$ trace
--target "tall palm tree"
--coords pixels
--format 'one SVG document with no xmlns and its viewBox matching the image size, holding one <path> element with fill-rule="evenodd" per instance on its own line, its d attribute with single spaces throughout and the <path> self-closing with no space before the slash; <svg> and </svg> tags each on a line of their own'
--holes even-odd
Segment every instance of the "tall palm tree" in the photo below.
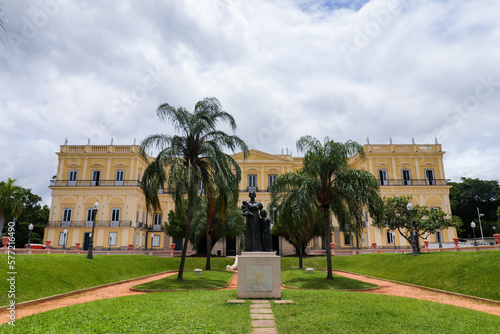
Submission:
<svg viewBox="0 0 500 334">
<path fill-rule="evenodd" d="M 230 135 L 216 128 L 219 122 L 227 122 L 233 131 L 237 128 L 234 118 L 228 113 L 223 110 L 219 101 L 212 97 L 197 102 L 193 114 L 182 107 L 176 108 L 166 103 L 161 105 L 157 109 L 157 115 L 163 121 L 172 123 L 180 135 L 157 134 L 149 136 L 142 141 L 140 145 L 141 154 L 149 163 L 146 151 L 153 148 L 160 150 L 155 160 L 150 163 L 144 172 L 141 187 L 145 195 L 147 207 L 151 206 L 155 211 L 161 211 L 158 195 L 158 189 L 166 183 L 176 205 L 180 205 L 183 199 L 187 199 L 186 214 L 186 232 L 183 246 L 179 271 L 177 279 L 182 279 L 188 241 L 194 210 L 199 206 L 201 193 L 200 184 L 206 189 L 210 189 L 210 185 L 229 185 L 239 181 L 241 174 L 239 167 L 235 160 L 222 150 L 227 149 L 234 151 L 238 148 L 243 150 L 246 156 L 248 150 L 247 145 L 237 135 Z"/>
<path fill-rule="evenodd" d="M 315 138 L 310 136 L 304 136 L 299 139 L 296 144 L 298 151 L 305 151 L 303 172 L 285 182 L 273 184 L 273 190 L 280 195 L 282 201 L 294 200 L 299 205 L 307 205 L 311 202 L 318 207 L 322 214 L 327 261 L 327 279 L 333 279 L 331 259 L 331 212 L 335 215 L 341 229 L 346 230 L 360 214 L 359 210 L 360 206 L 366 206 L 374 219 L 380 219 L 383 205 L 378 192 L 378 184 L 374 176 L 368 172 L 352 168 L 348 162 L 349 157 L 356 154 L 365 158 L 363 147 L 355 141 L 349 141 L 342 143 L 336 142 L 326 137 L 323 144 Z M 336 243 L 340 245 L 340 229 L 335 229 L 334 234 Z"/>
<path fill-rule="evenodd" d="M 321 234 L 322 218 L 317 205 L 313 202 L 303 201 L 305 198 L 300 196 L 301 192 L 299 191 L 291 193 L 287 192 L 278 193 L 275 189 L 282 189 L 291 185 L 304 185 L 308 183 L 302 169 L 295 172 L 289 172 L 281 175 L 275 180 L 271 186 L 271 192 L 272 200 L 270 204 L 271 209 L 271 216 L 273 223 L 273 233 L 283 237 L 294 246 L 299 257 L 299 268 L 303 268 L 303 252 L 308 242 L 314 237 Z"/>
<path fill-rule="evenodd" d="M 23 208 L 23 197 L 24 193 L 22 188 L 14 184 L 17 181 L 9 178 L 7 182 L 0 182 L 0 235 L 2 234 L 4 223 L 8 214 L 18 218 L 21 213 Z"/>
</svg>

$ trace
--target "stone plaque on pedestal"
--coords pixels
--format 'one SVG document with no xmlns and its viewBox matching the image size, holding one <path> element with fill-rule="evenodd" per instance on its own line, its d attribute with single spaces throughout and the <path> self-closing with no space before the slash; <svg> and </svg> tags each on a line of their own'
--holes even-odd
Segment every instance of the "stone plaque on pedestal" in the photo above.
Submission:
<svg viewBox="0 0 500 334">
<path fill-rule="evenodd" d="M 243 252 L 239 259 L 238 267 L 237 298 L 281 298 L 281 278 L 280 257 L 276 255 L 276 252 Z"/>
</svg>

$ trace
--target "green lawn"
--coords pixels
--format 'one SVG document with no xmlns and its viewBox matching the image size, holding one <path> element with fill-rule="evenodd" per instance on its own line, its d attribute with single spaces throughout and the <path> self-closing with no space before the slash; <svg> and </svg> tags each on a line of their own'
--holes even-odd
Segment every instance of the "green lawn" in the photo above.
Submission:
<svg viewBox="0 0 500 334">
<path fill-rule="evenodd" d="M 415 257 L 410 254 L 371 254 L 351 256 L 334 256 L 332 260 L 333 268 L 403 282 L 454 292 L 500 301 L 500 251 L 483 251 L 479 252 L 446 252 L 422 254 Z M 304 267 L 326 268 L 326 257 L 309 257 L 304 260 Z M 296 267 L 299 259 L 293 258 L 282 258 L 282 266 L 287 268 Z"/>
<path fill-rule="evenodd" d="M 236 333 L 251 333 L 250 305 L 249 301 L 243 304 L 227 304 L 227 300 L 236 298 L 234 290 L 218 290 L 208 291 L 199 290 L 195 291 L 170 291 L 102 300 L 63 308 L 19 319 L 11 333 Z M 500 326 L 500 317 L 451 306 L 412 299 L 355 292 L 308 290 L 284 290 L 283 298 L 293 300 L 295 304 L 271 304 L 276 321 L 279 333 L 470 333 L 497 333 Z M 5 324 L 0 326 L 0 330 L 12 330 Z"/>
<path fill-rule="evenodd" d="M 484 251 L 480 252 L 448 252 L 425 254 L 414 257 L 410 254 L 372 254 L 342 257 L 338 256 L 333 257 L 333 268 L 441 289 L 500 301 L 500 260 L 500 251 Z M 136 255 L 96 255 L 93 260 L 86 259 L 84 255 L 20 255 L 16 256 L 16 303 L 20 302 L 146 275 L 165 271 L 178 269 L 180 258 L 160 258 Z M 326 269 L 326 257 L 306 257 L 304 261 L 304 268 Z M 187 257 L 185 269 L 191 271 L 196 268 L 205 269 L 205 258 L 197 258 Z M 224 270 L 226 266 L 235 263 L 233 258 L 212 258 L 212 270 Z M 297 268 L 299 258 L 283 257 L 281 261 L 283 270 Z M 6 278 L 7 269 L 0 276 L 0 291 L 8 292 L 9 288 Z M 7 255 L 0 255 L 0 268 L 7 268 Z M 7 293 L 0 293 L 0 305 L 8 305 Z M 327 274 L 319 272 L 320 277 Z"/>
<path fill-rule="evenodd" d="M 282 283 L 287 286 L 292 287 L 306 289 L 346 290 L 361 289 L 367 289 L 377 287 L 376 285 L 359 281 L 336 275 L 334 275 L 334 280 L 325 279 L 325 272 L 316 270 L 311 274 L 306 273 L 305 269 L 288 269 L 282 271 L 281 275 Z"/>
<path fill-rule="evenodd" d="M 72 255 L 52 254 L 50 255 L 17 255 L 15 259 L 16 273 L 16 303 L 21 302 L 114 282 L 171 270 L 178 270 L 180 258 L 162 258 L 139 255 L 95 255 L 93 260 L 86 259 L 86 255 Z M 187 258 L 185 267 L 187 271 L 197 268 L 205 268 L 205 258 Z M 234 259 L 226 258 L 212 259 L 212 268 L 222 270 L 226 265 L 234 263 Z M 3 270 L 0 276 L 0 291 L 9 291 L 8 283 L 5 277 L 7 271 Z M 0 259 L 0 268 L 7 268 L 7 255 L 1 254 Z M 8 305 L 7 293 L 0 293 L 0 305 Z"/>
<path fill-rule="evenodd" d="M 221 288 L 225 287 L 234 274 L 233 272 L 210 270 L 212 271 L 203 271 L 201 275 L 195 275 L 194 271 L 184 272 L 182 281 L 176 279 L 177 275 L 170 276 L 162 279 L 150 282 L 132 287 L 136 289 L 155 290 L 189 290 L 210 289 Z"/>
</svg>

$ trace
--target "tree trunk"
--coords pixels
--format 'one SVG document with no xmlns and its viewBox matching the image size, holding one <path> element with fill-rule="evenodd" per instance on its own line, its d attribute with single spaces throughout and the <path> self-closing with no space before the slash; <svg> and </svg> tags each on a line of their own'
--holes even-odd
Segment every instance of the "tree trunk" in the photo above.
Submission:
<svg viewBox="0 0 500 334">
<path fill-rule="evenodd" d="M 205 270 L 211 270 L 211 261 L 210 263 L 211 257 L 211 247 L 212 249 L 211 242 L 212 238 L 211 233 L 206 232 L 207 242 L 207 250 L 206 261 L 206 265 Z"/>
<path fill-rule="evenodd" d="M 186 220 L 186 231 L 184 239 L 184 242 L 181 254 L 181 260 L 178 274 L 177 278 L 178 280 L 182 280 L 183 278 L 183 274 L 186 255 L 187 251 L 187 247 L 189 240 L 190 230 L 192 218 L 192 211 L 191 207 L 188 207 L 187 211 Z"/>
<path fill-rule="evenodd" d="M 331 240 L 331 233 L 330 222 L 329 207 L 322 207 L 323 214 L 324 228 L 325 236 L 325 240 L 327 264 L 327 279 L 333 279 L 332 267 L 331 250 L 330 244 Z"/>
<path fill-rule="evenodd" d="M 302 242 L 300 242 L 299 249 L 299 269 L 303 269 L 303 251 Z"/>
<path fill-rule="evenodd" d="M 6 213 L 5 209 L 1 210 L 0 211 L 0 237 L 3 233 L 1 232 L 3 232 L 3 228 L 6 217 Z"/>
</svg>

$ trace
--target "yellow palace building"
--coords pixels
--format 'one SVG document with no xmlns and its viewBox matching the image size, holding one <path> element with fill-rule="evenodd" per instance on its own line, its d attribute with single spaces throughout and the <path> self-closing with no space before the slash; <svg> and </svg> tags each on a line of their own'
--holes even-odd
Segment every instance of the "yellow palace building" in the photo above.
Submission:
<svg viewBox="0 0 500 334">
<path fill-rule="evenodd" d="M 65 145 L 60 146 L 57 172 L 49 186 L 52 191 L 51 210 L 43 241 L 50 240 L 52 249 L 87 249 L 93 222 L 93 207 L 95 202 L 99 202 L 94 234 L 94 247 L 98 250 L 167 250 L 173 242 L 176 248 L 180 250 L 181 240 L 175 240 L 166 234 L 164 226 L 168 211 L 175 207 L 170 195 L 159 188 L 159 195 L 162 209 L 161 213 L 147 212 L 140 184 L 146 164 L 140 155 L 138 145 Z M 413 204 L 441 207 L 445 213 L 450 213 L 449 186 L 445 178 L 441 144 L 374 145 L 367 143 L 364 147 L 366 158 L 352 157 L 350 162 L 353 167 L 369 171 L 379 180 L 381 196 L 413 195 Z M 251 149 L 245 161 L 241 152 L 233 155 L 243 172 L 240 187 L 240 203 L 248 199 L 248 190 L 256 191 L 256 200 L 262 203 L 265 208 L 269 208 L 270 198 L 269 186 L 280 174 L 302 169 L 303 159 L 292 155 L 287 149 L 279 154 L 271 154 Z M 370 218 L 365 214 L 366 224 L 360 245 L 365 248 L 375 242 L 378 248 L 408 248 L 408 243 L 396 232 L 371 226 Z M 240 252 L 238 240 L 220 240 L 213 249 L 213 254 L 234 255 Z M 354 247 L 355 242 L 351 235 L 343 235 L 334 219 L 333 226 L 337 249 Z M 439 242 L 450 243 L 457 233 L 453 227 L 429 236 L 428 241 L 434 246 Z M 273 237 L 273 248 L 283 255 L 292 254 L 294 249 L 282 238 Z M 325 249 L 320 236 L 311 240 L 306 251 Z"/>
</svg>

